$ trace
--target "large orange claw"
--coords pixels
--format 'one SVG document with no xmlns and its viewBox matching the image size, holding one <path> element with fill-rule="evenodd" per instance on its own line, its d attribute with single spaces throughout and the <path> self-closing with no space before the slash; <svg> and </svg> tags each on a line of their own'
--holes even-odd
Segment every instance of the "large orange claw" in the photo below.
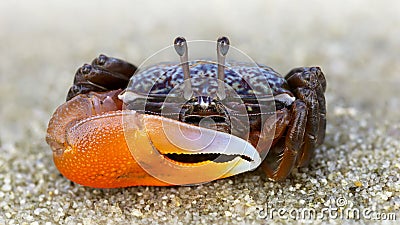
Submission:
<svg viewBox="0 0 400 225">
<path fill-rule="evenodd" d="M 102 188 L 108 188 L 132 186 L 162 186 L 200 183 L 230 176 L 254 169 L 261 163 L 260 155 L 255 148 L 246 141 L 232 135 L 186 124 L 159 116 L 141 114 L 130 110 L 121 110 L 121 103 L 117 98 L 119 90 L 101 94 L 91 93 L 87 95 L 79 95 L 58 107 L 49 123 L 46 140 L 53 150 L 54 161 L 56 166 L 63 175 L 74 182 L 87 186 Z M 200 159 L 193 161 L 183 162 L 177 159 L 187 156 Z M 216 156 L 211 160 L 205 156 Z"/>
</svg>

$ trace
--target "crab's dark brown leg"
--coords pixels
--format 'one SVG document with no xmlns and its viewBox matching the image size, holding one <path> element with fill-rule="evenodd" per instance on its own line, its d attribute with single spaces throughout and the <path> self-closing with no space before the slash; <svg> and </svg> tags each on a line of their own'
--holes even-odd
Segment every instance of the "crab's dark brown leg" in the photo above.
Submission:
<svg viewBox="0 0 400 225">
<path fill-rule="evenodd" d="M 123 60 L 111 57 L 106 56 L 102 54 L 95 58 L 92 62 L 92 64 L 85 64 L 77 70 L 74 80 L 74 84 L 70 89 L 67 96 L 67 101 L 76 96 L 80 94 L 85 94 L 91 91 L 98 92 L 102 92 L 110 90 L 125 89 L 128 84 L 130 77 L 133 75 L 137 68 L 133 65 Z"/>
<path fill-rule="evenodd" d="M 326 88 L 326 82 L 324 76 L 319 67 L 313 67 L 307 68 L 298 68 L 291 71 L 286 77 L 287 81 L 295 96 L 306 104 L 308 112 L 307 121 L 305 130 L 304 143 L 299 153 L 297 161 L 297 166 L 303 166 L 307 165 L 314 153 L 314 149 L 322 143 L 324 139 L 326 126 L 326 110 L 324 92 Z"/>
<path fill-rule="evenodd" d="M 318 146 L 322 144 L 325 138 L 326 126 L 326 105 L 325 96 L 324 94 L 326 90 L 326 81 L 325 77 L 320 68 L 316 67 L 313 68 L 313 69 L 320 84 L 320 86 L 317 86 L 317 90 L 316 95 L 317 93 L 317 99 L 320 107 L 319 108 L 320 119 L 318 136 L 317 145 Z"/>
<path fill-rule="evenodd" d="M 281 141 L 277 143 L 274 147 L 268 154 L 267 159 L 263 162 L 262 166 L 268 177 L 274 180 L 282 180 L 286 178 L 292 170 L 296 164 L 298 154 L 302 147 L 304 137 L 305 129 L 306 128 L 305 124 L 307 120 L 307 108 L 305 103 L 300 100 L 296 100 L 292 105 L 291 112 L 292 118 L 288 126 L 285 138 Z"/>
</svg>

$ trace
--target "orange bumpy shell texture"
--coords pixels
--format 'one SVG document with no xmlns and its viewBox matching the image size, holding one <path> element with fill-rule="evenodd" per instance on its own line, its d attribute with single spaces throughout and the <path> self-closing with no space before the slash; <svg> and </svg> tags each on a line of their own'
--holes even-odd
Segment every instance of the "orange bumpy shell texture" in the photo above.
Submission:
<svg viewBox="0 0 400 225">
<path fill-rule="evenodd" d="M 147 173 L 141 167 L 135 160 L 128 148 L 124 135 L 124 129 L 122 125 L 121 116 L 107 116 L 100 119 L 92 119 L 89 123 L 85 123 L 74 129 L 68 134 L 69 144 L 62 155 L 54 153 L 54 160 L 55 164 L 62 174 L 69 179 L 75 182 L 86 186 L 106 188 L 133 186 L 141 185 L 148 186 L 164 186 L 169 184 L 160 181 Z"/>
<path fill-rule="evenodd" d="M 148 174 L 135 161 L 126 144 L 122 122 L 122 118 L 117 110 L 121 108 L 121 102 L 118 101 L 117 96 L 120 91 L 114 91 L 104 94 L 95 94 L 90 97 L 84 96 L 77 96 L 57 108 L 49 123 L 46 140 L 53 149 L 53 156 L 55 165 L 64 176 L 77 183 L 86 186 L 101 188 L 109 188 L 141 185 L 158 186 L 164 186 L 169 184 L 162 182 Z"/>
</svg>

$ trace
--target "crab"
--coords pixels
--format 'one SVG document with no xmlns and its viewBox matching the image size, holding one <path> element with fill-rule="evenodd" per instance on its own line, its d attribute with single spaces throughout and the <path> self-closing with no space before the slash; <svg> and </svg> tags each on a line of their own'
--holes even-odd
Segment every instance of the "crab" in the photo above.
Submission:
<svg viewBox="0 0 400 225">
<path fill-rule="evenodd" d="M 293 69 L 284 77 L 268 66 L 235 61 L 225 61 L 230 44 L 228 38 L 222 37 L 217 40 L 217 62 L 204 59 L 188 61 L 188 46 L 185 38 L 179 37 L 174 40 L 174 48 L 180 59 L 179 63 L 160 63 L 141 69 L 126 61 L 101 54 L 89 64 L 85 64 L 77 70 L 72 87 L 70 88 L 65 102 L 57 108 L 49 122 L 46 139 L 53 151 L 53 160 L 60 173 L 70 180 L 85 186 L 101 188 L 110 188 L 134 186 L 161 186 L 198 184 L 253 170 L 260 166 L 270 180 L 279 181 L 286 179 L 294 168 L 307 166 L 314 154 L 314 150 L 323 143 L 326 129 L 326 110 L 324 93 L 326 89 L 326 81 L 324 75 L 319 67 L 302 67 Z"/>
</svg>

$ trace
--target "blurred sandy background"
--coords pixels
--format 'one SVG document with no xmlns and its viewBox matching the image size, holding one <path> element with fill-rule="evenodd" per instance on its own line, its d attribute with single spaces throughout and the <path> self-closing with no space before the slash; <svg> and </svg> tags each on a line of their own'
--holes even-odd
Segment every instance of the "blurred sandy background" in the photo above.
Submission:
<svg viewBox="0 0 400 225">
<path fill-rule="evenodd" d="M 400 191 L 399 171 L 400 105 L 400 5 L 399 1 L 343 1 L 238 1 L 63 1 L 59 0 L 21 1 L 0 1 L 0 224 L 48 224 L 167 223 L 233 223 L 240 224 L 273 222 L 260 216 L 260 209 L 268 206 L 301 208 L 310 207 L 320 210 L 332 199 L 344 197 L 349 201 L 348 207 L 369 208 L 382 213 L 396 213 L 399 221 Z M 74 185 L 59 175 L 52 161 L 51 151 L 44 141 L 47 123 L 54 109 L 63 102 L 77 68 L 102 53 L 123 58 L 137 65 L 156 51 L 170 44 L 178 34 L 190 40 L 201 39 L 213 40 L 222 35 L 228 36 L 234 46 L 242 50 L 258 62 L 268 64 L 283 74 L 295 66 L 320 65 L 327 76 L 328 126 L 326 142 L 317 152 L 317 156 L 309 168 L 294 172 L 291 178 L 281 183 L 270 183 L 259 171 L 194 187 L 154 188 L 133 188 L 109 190 L 98 190 Z M 339 219 L 315 221 L 321 223 L 341 223 Z M 287 222 L 276 217 L 274 222 Z M 348 223 L 358 221 L 350 219 Z"/>
</svg>

